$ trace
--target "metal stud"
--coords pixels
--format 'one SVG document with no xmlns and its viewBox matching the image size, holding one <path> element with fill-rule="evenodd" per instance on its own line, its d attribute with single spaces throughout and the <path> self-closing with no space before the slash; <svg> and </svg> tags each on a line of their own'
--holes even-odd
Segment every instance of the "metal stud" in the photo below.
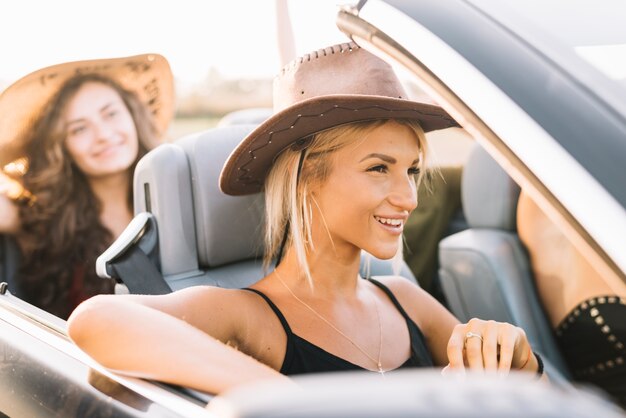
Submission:
<svg viewBox="0 0 626 418">
<path fill-rule="evenodd" d="M 581 309 L 585 310 L 589 307 L 588 306 L 587 302 L 584 302 L 580 305 Z"/>
<path fill-rule="evenodd" d="M 615 342 L 616 340 L 616 336 L 612 334 L 608 336 L 608 341 L 611 342 Z"/>
<path fill-rule="evenodd" d="M 607 333 L 606 334 L 610 333 L 610 327 L 608 325 L 604 325 L 601 329 L 603 333 Z"/>
<path fill-rule="evenodd" d="M 595 319 L 596 324 L 600 325 L 604 323 L 604 320 L 602 316 L 597 316 Z"/>
<path fill-rule="evenodd" d="M 596 305 L 596 301 L 595 299 L 591 299 L 589 302 L 590 307 L 591 306 L 595 306 Z"/>
<path fill-rule="evenodd" d="M 580 311 L 579 309 L 575 309 L 573 313 L 575 315 L 573 316 L 578 316 L 580 315 Z"/>
<path fill-rule="evenodd" d="M 622 350 L 624 348 L 624 344 L 621 342 L 617 342 L 615 345 L 615 346 L 618 350 Z"/>
<path fill-rule="evenodd" d="M 572 316 L 571 315 L 568 319 L 569 322 L 572 323 L 574 322 L 575 318 Z"/>
<path fill-rule="evenodd" d="M 599 313 L 598 309 L 597 308 L 593 308 L 590 310 L 590 314 L 592 317 L 596 317 Z"/>
<path fill-rule="evenodd" d="M 596 368 L 600 371 L 604 371 L 605 369 L 605 367 L 603 363 L 598 363 L 600 364 L 597 364 Z"/>
<path fill-rule="evenodd" d="M 606 303 L 606 298 L 604 297 L 599 297 L 598 299 L 598 303 L 602 304 Z"/>
<path fill-rule="evenodd" d="M 608 360 L 606 363 L 606 366 L 609 368 L 613 368 L 614 366 L 614 362 L 612 360 Z"/>
<path fill-rule="evenodd" d="M 612 296 L 608 298 L 608 302 L 611 303 L 615 303 L 617 299 L 616 297 Z"/>
<path fill-rule="evenodd" d="M 615 360 L 616 364 L 621 365 L 625 362 L 624 361 L 622 357 L 617 357 Z"/>
</svg>

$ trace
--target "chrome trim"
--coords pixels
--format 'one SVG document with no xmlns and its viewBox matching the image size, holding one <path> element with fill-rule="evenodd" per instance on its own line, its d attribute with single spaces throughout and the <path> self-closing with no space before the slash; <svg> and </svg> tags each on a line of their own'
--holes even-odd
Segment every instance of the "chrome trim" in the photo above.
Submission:
<svg viewBox="0 0 626 418">
<path fill-rule="evenodd" d="M 0 308 L 4 308 L 13 312 L 16 314 L 27 318 L 41 326 L 55 332 L 61 336 L 67 338 L 66 326 L 66 322 L 60 318 L 32 305 L 14 296 L 8 291 L 0 297 Z"/>
<path fill-rule="evenodd" d="M 183 416 L 192 417 L 217 417 L 205 409 L 183 398 L 147 381 L 138 378 L 119 375 L 102 366 L 82 351 L 67 338 L 43 329 L 36 324 L 5 308 L 4 302 L 0 308 L 0 319 L 38 340 L 84 364 L 99 373 L 131 390 L 147 399 Z"/>
<path fill-rule="evenodd" d="M 96 272 L 99 277 L 104 278 L 112 278 L 108 273 L 106 268 L 107 264 L 122 254 L 142 237 L 145 231 L 149 221 L 154 216 L 148 212 L 140 212 L 135 216 L 116 240 L 96 259 Z"/>
<path fill-rule="evenodd" d="M 584 231 L 574 228 L 584 237 L 587 233 L 591 239 L 599 244 L 599 248 L 577 236 L 570 237 L 594 250 L 595 256 L 602 258 L 603 263 L 621 270 L 622 281 L 626 272 L 626 254 L 623 250 L 623 237 L 626 233 L 626 210 L 572 157 L 539 125 L 503 92 L 462 56 L 426 28 L 396 9 L 378 0 L 370 0 L 359 13 L 359 18 L 363 19 L 380 29 L 393 40 L 403 40 L 402 46 L 410 55 L 419 59 L 410 60 L 398 54 L 392 56 L 381 47 L 385 41 L 375 35 L 364 41 L 386 55 L 415 73 L 421 73 L 434 77 L 454 92 L 456 101 L 460 100 L 490 129 L 514 155 L 508 156 L 503 148 L 483 134 L 484 129 L 458 110 L 458 103 L 453 103 L 447 95 L 419 77 L 414 78 L 422 88 L 443 107 L 498 160 L 518 183 L 536 190 L 544 208 L 556 204 L 540 192 L 538 186 L 527 179 L 529 173 L 535 176 L 550 193 L 569 210 L 573 218 L 568 218 L 558 212 L 564 223 L 579 222 Z M 554 160 L 568 172 L 567 178 L 554 172 Z M 529 146 L 529 138 L 542 145 L 539 153 L 535 147 Z M 606 227 L 606 219 L 611 219 L 612 226 L 609 231 Z M 521 167 L 515 159 L 520 159 L 527 167 Z M 606 214 L 599 218 L 598 213 Z"/>
</svg>

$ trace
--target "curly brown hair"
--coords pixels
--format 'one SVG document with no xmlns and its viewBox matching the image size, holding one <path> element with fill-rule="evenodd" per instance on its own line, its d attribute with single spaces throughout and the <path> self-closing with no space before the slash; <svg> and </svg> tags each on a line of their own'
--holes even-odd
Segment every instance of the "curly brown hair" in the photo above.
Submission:
<svg viewBox="0 0 626 418">
<path fill-rule="evenodd" d="M 18 292 L 25 300 L 62 318 L 67 318 L 80 300 L 75 300 L 77 291 L 80 299 L 101 293 L 113 293 L 114 281 L 98 278 L 95 272 L 95 259 L 113 242 L 114 236 L 100 221 L 102 206 L 91 189 L 85 175 L 75 164 L 65 147 L 66 130 L 62 118 L 70 101 L 84 84 L 90 82 L 102 83 L 112 88 L 119 94 L 134 120 L 139 141 L 138 157 L 130 168 L 132 173 L 138 160 L 147 152 L 146 144 L 154 143 L 157 131 L 149 111 L 139 100 L 135 94 L 124 89 L 113 80 L 97 74 L 78 75 L 67 81 L 49 103 L 46 111 L 34 125 L 30 133 L 27 149 L 28 170 L 23 177 L 23 186 L 37 197 L 34 204 L 20 206 L 21 229 L 17 236 L 22 255 L 18 277 Z M 127 203 L 132 208 L 132 176 Z"/>
</svg>

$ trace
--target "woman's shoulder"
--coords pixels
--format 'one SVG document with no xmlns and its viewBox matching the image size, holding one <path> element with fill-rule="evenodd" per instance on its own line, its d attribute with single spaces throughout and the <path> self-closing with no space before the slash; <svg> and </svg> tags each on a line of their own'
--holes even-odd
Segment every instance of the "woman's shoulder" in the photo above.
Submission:
<svg viewBox="0 0 626 418">
<path fill-rule="evenodd" d="M 219 310 L 223 313 L 237 317 L 242 314 L 246 314 L 252 317 L 265 314 L 269 307 L 267 301 L 258 294 L 263 292 L 256 291 L 251 288 L 225 288 L 207 285 L 189 287 L 176 293 L 182 293 L 179 300 L 185 304 L 186 300 L 192 299 L 194 304 L 201 306 L 211 306 Z"/>
<path fill-rule="evenodd" d="M 421 325 L 421 320 L 426 314 L 434 309 L 440 309 L 441 305 L 427 292 L 412 281 L 402 276 L 391 276 L 375 276 L 373 279 L 383 284 L 391 292 L 398 302 L 414 321 Z"/>
<path fill-rule="evenodd" d="M 389 289 L 398 299 L 407 294 L 410 296 L 416 296 L 420 294 L 425 293 L 425 291 L 419 287 L 416 283 L 409 279 L 402 276 L 394 275 L 388 275 L 384 276 L 374 276 L 370 278 L 378 282 L 379 282 Z"/>
<path fill-rule="evenodd" d="M 195 299 L 204 302 L 211 302 L 220 305 L 229 305 L 233 302 L 240 301 L 244 301 L 257 300 L 258 298 L 253 292 L 246 288 L 227 288 L 210 285 L 199 285 L 185 288 L 174 292 L 182 299 Z"/>
</svg>

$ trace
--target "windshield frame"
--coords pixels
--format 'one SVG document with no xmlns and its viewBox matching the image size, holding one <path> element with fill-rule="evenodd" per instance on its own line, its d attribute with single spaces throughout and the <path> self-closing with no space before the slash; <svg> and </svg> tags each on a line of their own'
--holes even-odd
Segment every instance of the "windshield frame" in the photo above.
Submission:
<svg viewBox="0 0 626 418">
<path fill-rule="evenodd" d="M 476 138 L 519 184 L 530 189 L 545 209 L 550 211 L 581 246 L 598 267 L 622 282 L 626 282 L 626 259 L 619 249 L 619 231 L 626 233 L 626 199 L 618 179 L 626 176 L 605 179 L 617 194 L 621 194 L 621 202 L 612 195 L 596 173 L 608 167 L 621 173 L 625 170 L 620 161 L 626 154 L 626 114 L 618 114 L 572 77 L 505 28 L 462 0 L 445 1 L 417 0 L 410 2 L 390 0 L 368 2 L 356 18 L 380 24 L 381 29 L 390 31 L 391 38 L 377 28 L 366 30 L 361 22 L 343 22 L 343 30 L 370 51 L 390 57 L 409 68 L 422 83 L 422 87 Z M 557 86 L 562 94 L 553 96 L 566 106 L 556 106 L 546 98 L 546 91 L 533 84 L 533 78 L 520 83 L 518 77 L 529 73 Z M 577 117 L 582 105 L 571 96 L 594 102 L 590 108 L 600 116 L 583 121 L 574 129 L 566 122 Z M 578 175 L 574 181 L 554 171 L 553 161 L 567 164 L 565 173 Z M 602 133 L 600 141 L 591 144 L 585 134 L 595 129 Z M 593 213 L 603 213 L 615 220 L 610 229 Z M 514 123 L 500 120 L 505 112 L 500 105 L 512 112 L 517 119 Z M 530 149 L 528 138 L 539 141 L 539 153 Z M 393 17 L 385 14 L 385 2 L 395 9 Z M 587 153 L 586 146 L 599 149 L 601 154 Z M 582 162 L 576 152 L 582 143 Z M 541 153 L 551 150 L 554 159 Z M 407 20 L 411 23 L 402 27 L 402 20 Z M 411 54 L 398 41 L 411 48 Z M 602 160 L 608 151 L 609 162 Z M 611 146 L 616 147 L 615 154 L 611 154 Z M 484 94 L 476 90 L 485 88 Z M 481 87 L 471 85 L 476 81 Z"/>
</svg>

